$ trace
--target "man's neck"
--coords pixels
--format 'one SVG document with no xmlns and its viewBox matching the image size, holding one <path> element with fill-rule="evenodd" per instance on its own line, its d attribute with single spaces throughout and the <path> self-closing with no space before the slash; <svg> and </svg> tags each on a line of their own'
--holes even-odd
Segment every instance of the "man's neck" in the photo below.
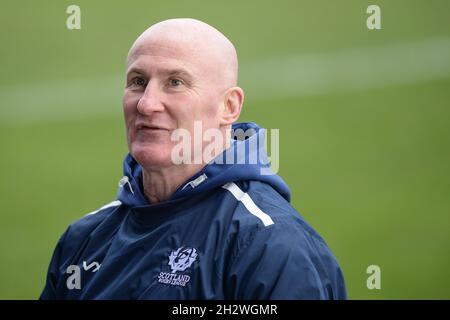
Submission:
<svg viewBox="0 0 450 320">
<path fill-rule="evenodd" d="M 152 204 L 168 200 L 177 189 L 183 184 L 187 183 L 188 179 L 203 169 L 208 163 L 225 150 L 230 147 L 231 140 L 229 135 L 225 128 L 222 133 L 224 137 L 224 143 L 221 149 L 216 153 L 208 156 L 198 163 L 195 161 L 191 164 L 174 165 L 161 168 L 153 169 L 145 168 L 143 165 L 143 185 L 144 193 L 147 198 Z"/>
<path fill-rule="evenodd" d="M 168 200 L 177 189 L 191 177 L 202 169 L 207 164 L 198 164 L 196 165 L 193 164 L 189 165 L 181 165 L 164 168 L 161 170 L 156 171 L 146 170 L 143 167 L 143 185 L 144 193 L 147 198 L 152 204 Z"/>
</svg>

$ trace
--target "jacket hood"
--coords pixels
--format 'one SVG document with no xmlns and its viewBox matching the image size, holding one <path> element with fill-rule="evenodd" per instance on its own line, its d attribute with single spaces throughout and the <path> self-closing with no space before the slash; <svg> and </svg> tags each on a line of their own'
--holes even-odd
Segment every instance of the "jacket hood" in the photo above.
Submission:
<svg viewBox="0 0 450 320">
<path fill-rule="evenodd" d="M 264 182 L 270 185 L 284 198 L 289 202 L 290 200 L 290 191 L 286 183 L 270 169 L 269 163 L 265 146 L 265 136 L 266 130 L 260 127 L 255 123 L 248 122 L 246 123 L 237 123 L 232 126 L 233 134 L 230 147 L 224 151 L 210 162 L 201 170 L 189 179 L 172 194 L 168 202 L 185 197 L 190 197 L 196 194 L 219 187 L 227 183 L 245 180 L 255 180 Z M 133 207 L 152 205 L 144 195 L 142 181 L 142 168 L 132 156 L 128 153 L 125 158 L 123 164 L 123 176 L 119 183 L 118 200 L 125 204 Z"/>
</svg>

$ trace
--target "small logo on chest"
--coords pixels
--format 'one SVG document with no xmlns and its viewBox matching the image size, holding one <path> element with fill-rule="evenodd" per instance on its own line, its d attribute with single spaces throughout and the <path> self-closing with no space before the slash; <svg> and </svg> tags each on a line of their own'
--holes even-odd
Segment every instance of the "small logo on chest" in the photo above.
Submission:
<svg viewBox="0 0 450 320">
<path fill-rule="evenodd" d="M 176 250 L 171 252 L 169 256 L 169 260 L 168 264 L 171 268 L 171 272 L 160 272 L 158 278 L 158 282 L 165 284 L 179 286 L 185 286 L 190 280 L 190 276 L 186 274 L 177 274 L 177 272 L 182 272 L 189 268 L 194 262 L 198 256 L 197 250 L 194 248 L 185 247 L 181 247 Z"/>
</svg>

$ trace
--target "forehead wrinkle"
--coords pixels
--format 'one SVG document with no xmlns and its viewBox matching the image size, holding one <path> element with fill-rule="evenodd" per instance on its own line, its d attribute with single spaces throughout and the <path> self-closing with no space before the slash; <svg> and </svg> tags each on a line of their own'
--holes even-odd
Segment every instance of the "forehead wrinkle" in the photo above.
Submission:
<svg viewBox="0 0 450 320">
<path fill-rule="evenodd" d="M 136 57 L 143 56 L 149 56 L 169 58 L 177 60 L 181 60 L 182 58 L 186 58 L 189 56 L 174 46 L 171 46 L 167 44 L 163 44 L 159 43 L 153 39 L 146 39 L 139 42 L 136 41 L 135 45 L 132 46 L 129 52 L 127 60 L 128 65 L 136 59 Z M 190 50 L 191 53 L 193 50 Z M 158 41 L 161 42 L 162 40 Z"/>
<path fill-rule="evenodd" d="M 195 73 L 189 68 L 184 65 L 177 63 L 171 66 L 162 66 L 158 63 L 157 63 L 149 68 L 145 66 L 148 65 L 148 61 L 136 60 L 127 68 L 126 74 L 128 75 L 134 72 L 146 75 L 152 73 L 156 75 L 169 76 L 173 76 L 177 75 L 193 80 L 195 77 Z"/>
</svg>

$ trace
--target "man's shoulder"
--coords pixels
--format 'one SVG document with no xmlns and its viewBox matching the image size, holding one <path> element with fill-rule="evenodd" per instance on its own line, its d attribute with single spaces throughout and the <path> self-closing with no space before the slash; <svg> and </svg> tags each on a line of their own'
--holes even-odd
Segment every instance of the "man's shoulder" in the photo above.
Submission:
<svg viewBox="0 0 450 320">
<path fill-rule="evenodd" d="M 233 216 L 233 221 L 236 226 L 235 231 L 238 237 L 249 240 L 261 234 L 269 235 L 302 243 L 312 241 L 326 247 L 328 246 L 323 238 L 305 218 L 302 214 L 298 211 L 269 184 L 261 181 L 246 181 L 237 183 L 233 186 L 227 188 L 239 188 L 239 191 L 234 190 L 234 193 L 242 193 L 235 200 L 240 202 L 236 207 Z"/>
<path fill-rule="evenodd" d="M 224 186 L 234 197 L 237 204 L 233 216 L 233 221 L 236 226 L 238 235 L 245 237 L 251 237 L 262 232 L 289 235 L 294 238 L 315 238 L 316 240 L 323 241 L 321 237 L 295 208 L 270 185 L 264 182 L 258 181 L 247 181 L 243 182 L 230 183 Z"/>
<path fill-rule="evenodd" d="M 239 219 L 242 225 L 257 225 L 267 227 L 277 223 L 288 223 L 302 220 L 300 214 L 293 208 L 289 202 L 285 199 L 271 186 L 265 182 L 249 180 L 248 181 L 232 182 L 223 186 L 233 197 L 237 205 L 234 214 L 234 219 Z"/>
<path fill-rule="evenodd" d="M 119 201 L 114 201 L 102 206 L 96 210 L 85 214 L 81 218 L 70 224 L 60 238 L 57 247 L 60 251 L 60 255 L 66 259 L 71 259 L 77 251 L 85 245 L 90 237 L 91 234 L 97 230 L 103 228 L 100 226 L 105 226 L 105 228 L 111 228 L 113 227 L 112 223 L 108 223 L 118 210 L 122 207 L 122 203 Z"/>
<path fill-rule="evenodd" d="M 74 222 L 70 224 L 69 228 L 71 237 L 80 239 L 91 233 L 95 229 L 117 211 L 122 205 L 121 201 L 116 200 L 111 202 L 110 202 L 93 211 L 83 215 L 83 216 Z"/>
</svg>

